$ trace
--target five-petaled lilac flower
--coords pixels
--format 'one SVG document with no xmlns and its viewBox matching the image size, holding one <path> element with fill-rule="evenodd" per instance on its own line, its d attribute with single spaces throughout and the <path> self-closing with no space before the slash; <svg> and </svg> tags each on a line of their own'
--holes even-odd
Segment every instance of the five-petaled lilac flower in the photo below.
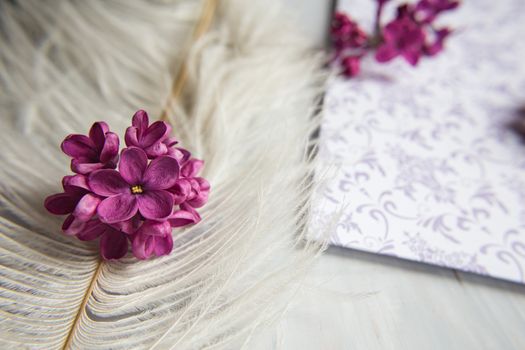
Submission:
<svg viewBox="0 0 525 350">
<path fill-rule="evenodd" d="M 162 121 L 157 121 L 150 125 L 148 116 L 146 112 L 142 110 L 138 110 L 134 115 L 132 119 L 132 126 L 128 127 L 125 134 L 125 141 L 127 146 L 134 146 L 142 149 L 150 159 L 159 156 L 164 155 L 168 153 L 168 147 L 172 145 L 176 140 L 172 138 L 168 138 L 171 128 L 168 124 Z M 162 142 L 167 140 L 169 144 Z"/>
<path fill-rule="evenodd" d="M 64 192 L 47 197 L 44 204 L 47 210 L 53 214 L 58 215 L 63 215 L 70 214 L 66 219 L 62 227 L 64 233 L 71 235 L 75 235 L 79 233 L 82 228 L 84 223 L 91 219 L 96 213 L 97 207 L 101 200 L 101 198 L 91 193 L 87 184 L 85 175 L 76 175 L 74 176 L 65 176 L 62 181 Z"/>
<path fill-rule="evenodd" d="M 387 24 L 383 30 L 383 42 L 378 48 L 376 52 L 375 57 L 378 62 L 387 62 L 400 55 L 411 65 L 416 65 L 423 52 L 425 45 L 425 33 L 421 25 L 416 22 L 412 16 L 413 10 L 407 5 L 398 9 L 398 15 L 396 19 Z"/>
<path fill-rule="evenodd" d="M 178 179 L 179 167 L 177 160 L 169 156 L 161 156 L 153 159 L 149 165 L 146 153 L 139 148 L 131 147 L 123 150 L 119 164 L 119 171 L 113 170 L 99 170 L 92 173 L 89 178 L 89 186 L 94 193 L 105 198 L 98 206 L 97 212 L 101 221 L 108 224 L 124 221 L 130 219 L 138 212 L 146 219 L 160 220 L 168 218 L 172 212 L 174 201 L 173 196 L 166 190 L 173 186 Z"/>
<path fill-rule="evenodd" d="M 167 221 L 162 221 L 162 222 L 151 220 L 145 220 L 143 224 L 138 229 L 133 236 L 132 245 L 133 252 L 136 257 L 140 259 L 147 259 L 153 255 L 160 256 L 169 254 L 173 247 L 173 241 L 171 233 L 171 224 Z"/>
<path fill-rule="evenodd" d="M 95 170 L 106 168 L 115 168 L 118 160 L 119 142 L 118 136 L 114 133 L 109 131 L 108 125 L 104 122 L 97 122 L 92 125 L 88 136 L 77 134 L 70 135 L 62 142 L 61 147 L 63 152 L 72 158 L 71 165 L 71 169 L 75 172 L 81 174 L 87 174 Z"/>
</svg>

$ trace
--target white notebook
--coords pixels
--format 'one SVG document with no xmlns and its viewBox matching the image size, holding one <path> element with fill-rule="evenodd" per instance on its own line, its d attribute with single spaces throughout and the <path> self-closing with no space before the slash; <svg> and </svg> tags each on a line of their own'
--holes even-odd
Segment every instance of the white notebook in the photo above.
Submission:
<svg viewBox="0 0 525 350">
<path fill-rule="evenodd" d="M 331 82 L 326 95 L 319 156 L 322 168 L 328 165 L 339 169 L 336 175 L 323 178 L 314 205 L 312 226 L 317 233 L 329 226 L 335 214 L 343 210 L 331 236 L 331 244 L 428 263 L 524 283 L 525 279 L 525 146 L 520 137 L 507 126 L 525 106 L 525 2 L 521 0 L 477 0 L 463 2 L 459 9 L 443 16 L 443 22 L 456 29 L 455 34 L 450 37 L 443 52 L 434 58 L 423 59 L 415 69 L 399 58 L 387 64 L 378 64 L 372 58 L 363 60 L 360 77 L 352 79 L 336 78 Z M 343 0 L 338 6 L 367 27 L 372 23 L 374 0 Z M 387 12 L 395 6 L 388 2 Z"/>
</svg>

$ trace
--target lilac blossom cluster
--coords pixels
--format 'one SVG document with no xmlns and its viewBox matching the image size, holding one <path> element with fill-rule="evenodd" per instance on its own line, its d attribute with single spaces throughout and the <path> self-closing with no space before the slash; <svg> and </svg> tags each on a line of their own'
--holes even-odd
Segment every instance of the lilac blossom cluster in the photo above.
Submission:
<svg viewBox="0 0 525 350">
<path fill-rule="evenodd" d="M 209 181 L 197 176 L 204 165 L 203 161 L 193 158 L 188 150 L 178 147 L 177 139 L 170 137 L 171 127 L 163 121 L 157 121 L 150 125 L 147 113 L 139 109 L 132 118 L 132 126 L 127 128 L 125 135 L 126 146 L 119 155 L 119 137 L 110 130 L 105 122 L 95 122 L 87 135 L 68 135 L 61 145 L 61 150 L 71 158 L 71 168 L 75 175 L 65 176 L 62 181 L 63 192 L 46 197 L 45 208 L 54 215 L 67 215 L 62 227 L 64 233 L 84 241 L 89 241 L 100 238 L 100 251 L 103 259 L 119 259 L 127 253 L 129 241 L 135 258 L 142 259 L 169 254 L 173 249 L 172 228 L 194 224 L 202 220 L 196 210 L 207 202 L 210 189 Z"/>
<path fill-rule="evenodd" d="M 459 2 L 454 0 L 420 0 L 415 4 L 404 3 L 398 6 L 395 18 L 383 26 L 381 21 L 385 4 L 391 0 L 377 0 L 374 34 L 369 35 L 353 20 L 345 14 L 340 12 L 336 13 L 332 22 L 331 35 L 335 52 L 334 60 L 341 65 L 343 74 L 348 77 L 359 75 L 361 59 L 367 54 L 373 52 L 376 60 L 381 63 L 387 62 L 399 56 L 403 58 L 410 64 L 416 66 L 421 57 L 433 56 L 442 51 L 445 40 L 453 31 L 448 27 L 436 28 L 435 21 L 439 15 L 447 11 L 453 10 L 459 6 Z"/>
</svg>

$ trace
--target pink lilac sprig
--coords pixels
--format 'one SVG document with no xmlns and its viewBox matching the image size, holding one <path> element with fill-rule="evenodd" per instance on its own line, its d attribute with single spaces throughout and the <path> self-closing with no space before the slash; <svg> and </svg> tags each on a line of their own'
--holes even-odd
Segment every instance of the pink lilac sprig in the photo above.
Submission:
<svg viewBox="0 0 525 350">
<path fill-rule="evenodd" d="M 359 74 L 361 59 L 368 54 L 373 54 L 376 60 L 381 63 L 388 62 L 397 57 L 403 57 L 410 65 L 415 66 L 422 57 L 434 56 L 443 50 L 444 42 L 453 31 L 448 27 L 436 28 L 435 21 L 441 13 L 455 9 L 459 6 L 459 1 L 453 0 L 419 0 L 415 5 L 407 3 L 397 6 L 396 17 L 382 26 L 382 20 L 384 5 L 391 0 L 376 0 L 376 8 L 374 29 L 372 34 L 368 34 L 353 20 L 344 13 L 338 12 L 334 15 L 331 28 L 331 35 L 334 51 L 334 61 L 340 65 L 342 74 L 348 77 L 353 77 Z"/>
<path fill-rule="evenodd" d="M 119 153 L 119 137 L 111 132 L 105 122 L 95 122 L 88 135 L 68 135 L 61 145 L 62 151 L 72 158 L 71 169 L 76 174 L 65 176 L 62 181 L 63 192 L 49 196 L 45 201 L 45 207 L 51 213 L 57 215 L 67 215 L 62 227 L 64 233 L 84 241 L 99 239 L 100 251 L 104 259 L 119 259 L 127 253 L 129 242 L 136 258 L 141 259 L 170 254 L 173 247 L 172 229 L 198 223 L 202 219 L 196 210 L 207 202 L 211 186 L 206 179 L 197 176 L 205 162 L 192 157 L 189 151 L 178 146 L 178 141 L 170 135 L 171 127 L 163 121 L 157 121 L 150 125 L 147 113 L 140 109 L 133 117 L 131 126 L 127 128 L 125 135 L 126 147 Z"/>
</svg>

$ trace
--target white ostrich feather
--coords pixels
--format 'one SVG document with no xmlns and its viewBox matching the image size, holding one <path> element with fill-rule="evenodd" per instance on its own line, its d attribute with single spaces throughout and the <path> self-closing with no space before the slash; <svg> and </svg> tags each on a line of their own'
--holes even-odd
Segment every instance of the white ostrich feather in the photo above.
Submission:
<svg viewBox="0 0 525 350">
<path fill-rule="evenodd" d="M 315 107 L 323 79 L 320 61 L 277 7 L 264 1 L 222 1 L 216 13 L 213 29 L 192 45 L 189 40 L 203 3 L 195 1 L 2 1 L 0 5 L 0 103 L 2 108 L 0 126 L 0 348 L 57 349 L 64 347 L 69 336 L 74 349 L 156 349 L 249 348 L 254 334 L 281 314 L 298 278 L 322 247 L 304 240 L 308 218 L 309 176 L 312 166 L 308 158 L 308 136 L 316 128 Z M 181 63 L 187 56 L 188 80 L 182 100 L 170 102 L 174 133 L 184 146 L 206 162 L 204 175 L 213 186 L 209 202 L 202 210 L 203 221 L 190 229 L 174 231 L 175 246 L 171 256 L 139 262 L 129 254 L 122 261 L 98 264 L 98 244 L 69 238 L 60 233 L 61 220 L 43 210 L 44 197 L 60 191 L 60 177 L 69 173 L 68 160 L 59 149 L 60 142 L 68 133 L 85 133 L 95 120 L 106 120 L 121 137 L 135 109 L 145 108 L 152 118 L 160 115 L 169 98 L 172 82 Z"/>
</svg>

